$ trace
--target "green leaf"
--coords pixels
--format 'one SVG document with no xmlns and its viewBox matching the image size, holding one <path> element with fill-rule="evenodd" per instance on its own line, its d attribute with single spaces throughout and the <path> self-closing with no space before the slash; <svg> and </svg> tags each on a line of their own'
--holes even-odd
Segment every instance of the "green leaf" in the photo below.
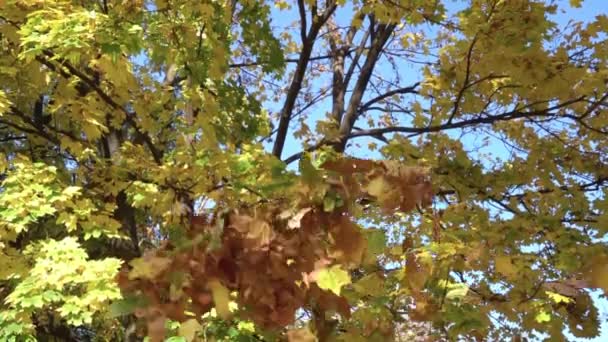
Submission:
<svg viewBox="0 0 608 342">
<path fill-rule="evenodd" d="M 109 307 L 110 316 L 114 318 L 130 314 L 134 312 L 138 307 L 143 307 L 147 304 L 147 300 L 143 297 L 139 296 L 129 296 L 112 303 Z"/>
<path fill-rule="evenodd" d="M 384 289 L 385 282 L 382 278 L 375 273 L 365 276 L 353 284 L 353 288 L 359 293 L 363 295 L 369 295 L 377 297 L 381 296 L 385 294 L 385 287 Z"/>
<path fill-rule="evenodd" d="M 386 235 L 383 230 L 377 229 L 369 229 L 365 231 L 367 236 L 368 246 L 368 253 L 374 255 L 378 255 L 383 253 L 386 247 L 387 240 Z"/>
<path fill-rule="evenodd" d="M 336 206 L 336 200 L 333 198 L 329 196 L 326 196 L 323 201 L 323 208 L 325 212 L 330 212 L 334 210 Z"/>
</svg>

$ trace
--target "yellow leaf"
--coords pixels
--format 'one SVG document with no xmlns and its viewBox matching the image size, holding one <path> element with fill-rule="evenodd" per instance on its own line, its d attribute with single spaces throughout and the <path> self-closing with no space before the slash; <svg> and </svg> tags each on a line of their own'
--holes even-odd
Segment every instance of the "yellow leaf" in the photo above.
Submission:
<svg viewBox="0 0 608 342">
<path fill-rule="evenodd" d="M 384 292 L 384 279 L 383 279 L 375 273 L 366 276 L 362 278 L 353 285 L 353 288 L 358 292 L 364 295 L 381 296 Z"/>
<path fill-rule="evenodd" d="M 184 337 L 187 342 L 190 342 L 194 340 L 197 334 L 201 329 L 202 328 L 201 324 L 195 319 L 193 318 L 182 323 L 179 328 L 179 336 Z"/>
<path fill-rule="evenodd" d="M 568 303 L 572 302 L 572 299 L 568 297 L 561 295 L 561 294 L 549 291 L 546 291 L 547 296 L 554 302 L 558 304 L 563 302 L 564 303 Z"/>
<path fill-rule="evenodd" d="M 339 296 L 341 292 L 343 286 L 351 283 L 351 279 L 349 273 L 342 269 L 340 265 L 334 265 L 334 266 L 320 270 L 316 276 L 316 280 L 317 284 L 321 289 L 328 290 L 334 293 Z"/>
<path fill-rule="evenodd" d="M 582 0 L 570 0 L 569 2 L 571 7 L 580 8 L 582 5 Z"/>
<path fill-rule="evenodd" d="M 153 256 L 149 257 L 138 258 L 131 261 L 131 265 L 133 268 L 129 274 L 129 279 L 143 278 L 146 279 L 152 279 L 161 274 L 164 270 L 168 268 L 171 263 L 171 259 Z"/>
<path fill-rule="evenodd" d="M 212 293 L 212 296 L 215 304 L 215 308 L 219 317 L 223 319 L 228 319 L 231 315 L 229 304 L 230 300 L 230 293 L 228 289 L 216 279 L 213 279 L 209 281 L 208 285 Z"/>
<path fill-rule="evenodd" d="M 545 311 L 541 311 L 535 316 L 535 320 L 539 323 L 542 323 L 551 321 L 551 315 Z"/>
<path fill-rule="evenodd" d="M 381 176 L 382 177 L 377 177 L 370 181 L 366 188 L 367 192 L 371 195 L 377 198 L 380 198 L 388 192 L 390 192 L 391 187 L 389 183 Z"/>
<path fill-rule="evenodd" d="M 290 4 L 285 1 L 279 0 L 280 1 L 275 1 L 275 7 L 280 10 L 285 10 L 290 8 Z"/>
<path fill-rule="evenodd" d="M 11 104 L 6 95 L 6 93 L 1 90 L 0 91 L 0 115 L 1 117 L 3 113 L 7 112 Z"/>
<path fill-rule="evenodd" d="M 511 258 L 509 256 L 501 255 L 502 256 L 497 256 L 495 259 L 495 263 L 496 271 L 507 277 L 511 277 L 517 274 L 517 271 L 515 267 L 512 262 Z"/>
</svg>

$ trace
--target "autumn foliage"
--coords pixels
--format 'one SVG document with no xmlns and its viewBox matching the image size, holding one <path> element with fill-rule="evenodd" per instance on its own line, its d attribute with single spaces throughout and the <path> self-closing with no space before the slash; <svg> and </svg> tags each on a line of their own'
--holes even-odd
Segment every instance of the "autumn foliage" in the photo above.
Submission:
<svg viewBox="0 0 608 342">
<path fill-rule="evenodd" d="M 328 341 L 559 340 L 603 336 L 601 313 L 608 287 L 608 18 L 595 1 L 503 0 L 350 0 L 136 0 L 132 1 L 0 0 L 0 341 Z"/>
<path fill-rule="evenodd" d="M 377 253 L 367 247 L 366 231 L 353 222 L 352 208 L 362 197 L 378 201 L 384 210 L 392 212 L 397 209 L 407 212 L 417 207 L 429 205 L 432 195 L 428 174 L 419 169 L 403 167 L 397 163 L 342 159 L 324 163 L 321 167 L 329 172 L 325 178 L 321 170 L 312 178 L 304 179 L 293 185 L 297 194 L 297 205 L 280 199 L 207 216 L 193 216 L 187 234 L 186 247 L 168 243 L 152 254 L 144 255 L 142 264 L 133 265 L 135 269 L 122 275 L 121 287 L 129 291 L 141 291 L 150 301 L 150 305 L 137 314 L 155 325 L 160 316 L 179 321 L 186 320 L 185 310 L 188 306 L 198 315 L 204 314 L 214 307 L 221 318 L 228 319 L 231 315 L 228 305 L 230 291 L 236 291 L 236 302 L 247 308 L 245 315 L 261 327 L 275 329 L 294 324 L 296 310 L 315 302 L 317 313 L 337 312 L 346 318 L 350 317 L 350 306 L 347 299 L 340 295 L 341 287 L 351 282 L 347 272 L 362 266 L 376 264 Z M 333 193 L 333 198 L 340 199 L 341 203 L 319 202 L 314 198 L 327 198 L 327 193 Z M 185 280 L 176 288 L 173 281 L 177 275 Z M 383 331 L 389 339 L 393 330 L 389 328 Z M 418 266 L 413 260 L 409 264 L 413 268 Z M 325 194 L 319 194 L 319 188 L 324 188 Z M 418 284 L 419 295 L 423 284 Z"/>
</svg>

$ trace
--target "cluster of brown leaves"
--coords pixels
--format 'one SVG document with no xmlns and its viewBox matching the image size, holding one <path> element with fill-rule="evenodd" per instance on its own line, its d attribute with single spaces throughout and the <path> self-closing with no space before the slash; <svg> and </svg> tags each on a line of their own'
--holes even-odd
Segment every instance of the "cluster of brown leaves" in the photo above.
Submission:
<svg viewBox="0 0 608 342">
<path fill-rule="evenodd" d="M 335 293 L 321 289 L 315 282 L 319 270 L 338 264 L 348 270 L 360 265 L 365 256 L 367 244 L 362 228 L 355 224 L 349 210 L 356 201 L 365 198 L 375 199 L 384 210 L 394 209 L 411 210 L 418 204 L 428 204 L 431 198 L 430 183 L 421 169 L 399 167 L 395 164 L 358 160 L 344 160 L 325 163 L 323 168 L 339 178 L 340 182 L 331 185 L 345 200 L 344 204 L 329 211 L 321 204 L 302 199 L 295 210 L 288 203 L 268 202 L 249 208 L 238 208 L 216 218 L 194 217 L 188 231 L 190 241 L 200 241 L 187 247 L 178 248 L 169 242 L 162 248 L 144 257 L 143 264 L 121 274 L 120 283 L 124 292 L 144 295 L 150 304 L 137 313 L 148 320 L 148 333 L 154 331 L 155 339 L 161 339 L 163 334 L 159 327 L 159 317 L 182 321 L 186 320 L 185 311 L 193 311 L 198 317 L 214 307 L 221 318 L 228 318 L 231 314 L 228 308 L 228 295 L 236 292 L 235 300 L 241 310 L 241 318 L 249 318 L 263 328 L 282 328 L 294 322 L 296 310 L 314 303 L 316 311 L 331 311 L 340 313 L 344 317 L 349 317 L 351 312 L 348 301 Z M 216 234 L 220 243 L 213 247 L 208 237 Z"/>
</svg>

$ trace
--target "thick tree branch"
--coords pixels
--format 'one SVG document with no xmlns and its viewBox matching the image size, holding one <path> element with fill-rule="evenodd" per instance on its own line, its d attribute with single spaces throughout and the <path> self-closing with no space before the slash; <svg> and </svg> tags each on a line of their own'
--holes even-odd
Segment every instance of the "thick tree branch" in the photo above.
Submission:
<svg viewBox="0 0 608 342">
<path fill-rule="evenodd" d="M 360 42 L 359 46 L 354 50 L 355 54 L 352 58 L 349 68 L 345 74 L 343 83 L 347 86 L 349 84 L 355 69 L 358 64 L 359 60 L 363 53 L 365 49 L 365 45 L 370 35 L 372 28 L 369 28 L 365 33 Z"/>
<path fill-rule="evenodd" d="M 27 133 L 41 137 L 56 145 L 60 145 L 60 141 L 53 136 L 49 134 L 45 131 L 42 131 L 35 129 L 24 127 L 9 121 L 4 120 L 0 117 L 0 123 L 2 123 L 20 132 Z"/>
<path fill-rule="evenodd" d="M 332 60 L 332 67 L 333 71 L 332 78 L 332 112 L 331 116 L 338 125 L 340 122 L 344 108 L 346 88 L 344 84 L 344 63 L 345 53 L 349 46 L 338 47 L 338 44 L 336 35 L 329 35 L 328 41 L 333 55 L 335 56 Z"/>
<path fill-rule="evenodd" d="M 43 125 L 39 124 L 32 118 L 27 115 L 22 111 L 14 106 L 10 106 L 11 111 L 10 114 L 14 116 L 18 117 L 33 128 L 29 129 L 16 124 L 4 121 L 6 124 L 14 128 L 22 131 L 26 133 L 34 134 L 44 138 L 49 141 L 59 146 L 60 145 L 60 141 L 57 137 L 52 135 L 47 132 L 46 127 L 56 133 L 64 135 L 77 142 L 84 143 L 85 141 L 72 133 L 68 131 L 62 130 L 58 128 L 49 126 L 48 123 Z"/>
<path fill-rule="evenodd" d="M 286 139 L 292 112 L 297 98 L 300 92 L 304 78 L 305 72 L 307 68 L 315 42 L 321 28 L 333 13 L 337 7 L 335 3 L 329 2 L 326 9 L 322 15 L 314 15 L 309 31 L 303 43 L 302 49 L 290 87 L 289 87 L 285 101 L 280 113 L 280 117 L 276 140 L 274 144 L 272 153 L 278 158 L 280 158 Z M 316 11 L 314 5 L 312 11 Z"/>
<path fill-rule="evenodd" d="M 271 63 L 268 61 L 252 61 L 250 62 L 245 62 L 233 63 L 229 64 L 229 68 L 240 68 L 260 66 Z M 312 61 L 324 60 L 331 59 L 335 57 L 333 54 L 327 54 L 325 55 L 314 56 L 309 58 L 309 62 Z M 288 58 L 284 60 L 287 63 L 298 63 L 300 59 Z M 349 51 L 349 52 L 354 51 L 354 49 Z"/>
<path fill-rule="evenodd" d="M 396 27 L 394 24 L 378 24 L 377 34 L 372 41 L 371 46 L 350 98 L 348 106 L 344 115 L 344 118 L 340 124 L 340 134 L 343 138 L 335 145 L 336 150 L 341 152 L 345 149 L 347 140 L 346 138 L 350 133 L 355 123 L 359 113 L 359 109 L 361 102 L 375 66 L 379 58 L 384 46 Z"/>
<path fill-rule="evenodd" d="M 300 33 L 302 42 L 306 41 L 307 33 L 306 35 L 307 29 L 307 23 L 305 5 L 304 0 L 299 0 L 297 1 L 300 18 L 300 26 L 301 24 Z"/>
</svg>

